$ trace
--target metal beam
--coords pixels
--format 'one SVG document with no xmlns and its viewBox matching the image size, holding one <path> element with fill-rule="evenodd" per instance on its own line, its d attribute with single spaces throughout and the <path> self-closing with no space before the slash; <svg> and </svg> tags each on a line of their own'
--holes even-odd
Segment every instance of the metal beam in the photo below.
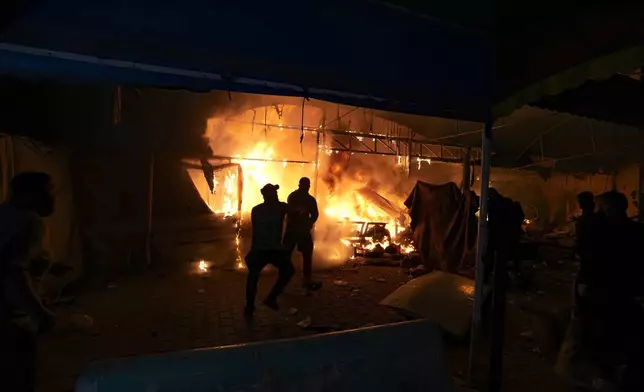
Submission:
<svg viewBox="0 0 644 392">
<path fill-rule="evenodd" d="M 335 129 L 331 129 L 324 127 L 306 127 L 281 124 L 276 124 L 261 122 L 256 122 L 228 119 L 225 121 L 253 125 L 264 126 L 268 128 L 276 128 L 282 130 L 289 130 L 309 132 L 324 132 L 329 133 L 334 136 L 346 136 L 356 138 L 369 139 L 375 139 L 376 141 L 391 142 L 397 142 L 409 143 L 410 137 L 391 136 L 366 132 Z M 413 144 L 421 143 L 425 145 L 440 146 L 447 148 L 459 149 L 468 147 L 469 146 L 458 144 L 450 144 L 436 143 L 437 140 L 442 140 L 442 138 L 423 140 L 424 139 L 410 138 Z M 471 147 L 473 151 L 479 151 L 480 147 Z M 395 151 L 389 144 L 388 149 Z M 450 154 L 455 157 L 451 150 Z"/>
</svg>

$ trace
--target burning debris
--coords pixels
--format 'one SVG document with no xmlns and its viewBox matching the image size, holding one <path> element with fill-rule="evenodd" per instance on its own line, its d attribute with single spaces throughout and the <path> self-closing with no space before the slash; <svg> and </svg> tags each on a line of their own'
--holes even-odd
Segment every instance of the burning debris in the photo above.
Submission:
<svg viewBox="0 0 644 392">
<path fill-rule="evenodd" d="M 351 257 L 380 257 L 386 254 L 402 257 L 415 251 L 407 232 L 408 220 L 405 210 L 401 206 L 408 187 L 399 185 L 407 181 L 395 159 L 380 156 L 354 157 L 349 153 L 324 154 L 329 148 L 326 142 L 324 113 L 313 106 L 302 107 L 293 105 L 279 105 L 279 110 L 271 105 L 252 109 L 232 116 L 218 115 L 209 120 L 206 132 L 214 156 L 194 163 L 195 169 L 189 174 L 206 203 L 215 214 L 226 219 L 236 219 L 242 227 L 251 209 L 263 201 L 259 189 L 267 183 L 280 184 L 281 189 L 296 189 L 299 177 L 313 178 L 313 192 L 322 213 L 315 227 L 315 244 L 316 260 L 339 265 Z M 239 230 L 235 240 L 237 256 L 234 267 L 244 269 Z M 304 137 L 300 144 L 299 135 L 291 129 L 304 131 L 317 137 Z"/>
</svg>

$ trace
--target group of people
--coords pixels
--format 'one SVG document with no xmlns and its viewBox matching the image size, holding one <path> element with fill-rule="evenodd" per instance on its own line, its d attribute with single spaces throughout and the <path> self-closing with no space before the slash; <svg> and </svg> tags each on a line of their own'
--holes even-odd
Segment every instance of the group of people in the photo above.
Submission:
<svg viewBox="0 0 644 392">
<path fill-rule="evenodd" d="M 316 199 L 309 193 L 311 185 L 309 178 L 304 177 L 300 179 L 298 189 L 289 195 L 286 203 L 280 201 L 278 195 L 279 185 L 267 184 L 260 190 L 265 201 L 254 207 L 251 212 L 252 234 L 252 242 L 250 251 L 245 258 L 248 271 L 246 290 L 246 301 L 245 316 L 252 319 L 255 309 L 255 301 L 260 273 L 270 263 L 278 269 L 278 279 L 263 302 L 268 307 L 274 310 L 278 310 L 279 306 L 277 302 L 278 297 L 284 290 L 294 275 L 294 269 L 291 259 L 292 254 L 296 247 L 303 257 L 303 287 L 306 293 L 320 289 L 320 283 L 312 281 L 312 268 L 313 246 L 312 229 L 319 216 Z"/>
<path fill-rule="evenodd" d="M 628 201 L 625 195 L 614 190 L 595 197 L 590 191 L 577 195 L 581 213 L 576 220 L 577 253 L 580 260 L 580 269 L 574 285 L 574 310 L 568 338 L 575 341 L 574 353 L 570 359 L 574 375 L 580 369 L 589 370 L 598 379 L 609 381 L 618 386 L 618 390 L 628 391 L 641 390 L 644 380 L 644 291 L 644 225 L 627 218 Z"/>
</svg>

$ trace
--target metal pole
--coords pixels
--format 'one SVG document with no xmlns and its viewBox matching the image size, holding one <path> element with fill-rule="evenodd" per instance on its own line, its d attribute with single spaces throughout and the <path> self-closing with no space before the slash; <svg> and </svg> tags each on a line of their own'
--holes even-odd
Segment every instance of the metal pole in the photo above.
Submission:
<svg viewBox="0 0 644 392">
<path fill-rule="evenodd" d="M 479 327 L 481 319 L 481 311 L 483 299 L 484 270 L 483 259 L 486 252 L 488 233 L 488 224 L 487 220 L 488 210 L 488 201 L 490 174 L 490 165 L 492 138 L 492 122 L 491 117 L 486 121 L 482 138 L 482 152 L 481 175 L 480 207 L 475 272 L 475 297 L 473 307 L 468 372 L 468 380 L 471 381 L 473 361 L 475 346 L 476 329 Z"/>
<path fill-rule="evenodd" d="M 320 133 L 318 130 L 317 135 L 316 141 L 315 162 L 314 179 L 313 196 L 317 199 L 318 183 L 319 161 L 320 139 Z"/>
<path fill-rule="evenodd" d="M 470 185 L 471 163 L 471 148 L 467 147 L 465 151 L 463 162 L 463 175 L 462 190 L 465 195 L 470 189 Z"/>
<path fill-rule="evenodd" d="M 411 177 L 412 161 L 412 151 L 413 137 L 413 133 L 410 129 L 408 132 L 409 133 L 408 146 L 408 175 L 409 179 Z"/>
<path fill-rule="evenodd" d="M 149 171 L 148 201 L 147 220 L 146 225 L 145 244 L 146 260 L 146 264 L 149 268 L 151 265 L 151 259 L 152 225 L 153 204 L 154 182 L 154 178 L 155 156 L 153 151 L 150 156 Z"/>
</svg>

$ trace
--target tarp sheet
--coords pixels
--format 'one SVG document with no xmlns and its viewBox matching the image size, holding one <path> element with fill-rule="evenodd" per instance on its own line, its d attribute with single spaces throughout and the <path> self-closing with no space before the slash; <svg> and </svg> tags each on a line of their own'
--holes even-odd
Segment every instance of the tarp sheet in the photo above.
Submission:
<svg viewBox="0 0 644 392">
<path fill-rule="evenodd" d="M 313 0 L 307 1 L 285 0 L 277 3 L 252 0 L 220 1 L 196 0 L 162 3 L 139 0 L 120 2 L 109 0 L 42 0 L 0 29 L 0 73 L 96 82 L 148 85 L 206 91 L 213 89 L 304 96 L 355 105 L 449 117 L 480 119 L 485 115 L 491 79 L 491 44 L 485 35 L 435 20 L 429 20 L 366 1 Z"/>
<path fill-rule="evenodd" d="M 237 392 L 244 391 L 277 391 L 284 392 L 307 391 L 369 391 L 376 392 L 411 391 L 453 392 L 453 388 L 444 362 L 440 330 L 435 324 L 425 319 L 411 322 L 400 323 L 300 338 L 270 341 L 118 359 L 91 364 L 79 377 L 75 390 L 79 392 L 135 392 L 146 391 L 165 392 L 188 391 L 196 392 L 207 391 Z"/>
<path fill-rule="evenodd" d="M 414 241 L 423 263 L 430 270 L 439 270 L 468 277 L 474 277 L 476 225 L 471 213 L 472 194 L 463 195 L 459 188 L 453 183 L 435 185 L 418 181 L 412 192 L 405 202 L 410 214 Z"/>
<path fill-rule="evenodd" d="M 12 177 L 19 173 L 33 171 L 45 172 L 51 176 L 54 185 L 55 209 L 51 216 L 44 219 L 45 226 L 44 247 L 52 263 L 60 263 L 73 268 L 73 273 L 64 277 L 65 282 L 55 282 L 43 281 L 43 286 L 57 286 L 55 287 L 42 287 L 43 291 L 54 290 L 82 274 L 82 265 L 81 244 L 76 224 L 74 210 L 73 193 L 67 155 L 63 150 L 49 149 L 28 139 L 0 134 L 0 193 L 3 198 L 7 196 L 9 183 Z"/>
</svg>

